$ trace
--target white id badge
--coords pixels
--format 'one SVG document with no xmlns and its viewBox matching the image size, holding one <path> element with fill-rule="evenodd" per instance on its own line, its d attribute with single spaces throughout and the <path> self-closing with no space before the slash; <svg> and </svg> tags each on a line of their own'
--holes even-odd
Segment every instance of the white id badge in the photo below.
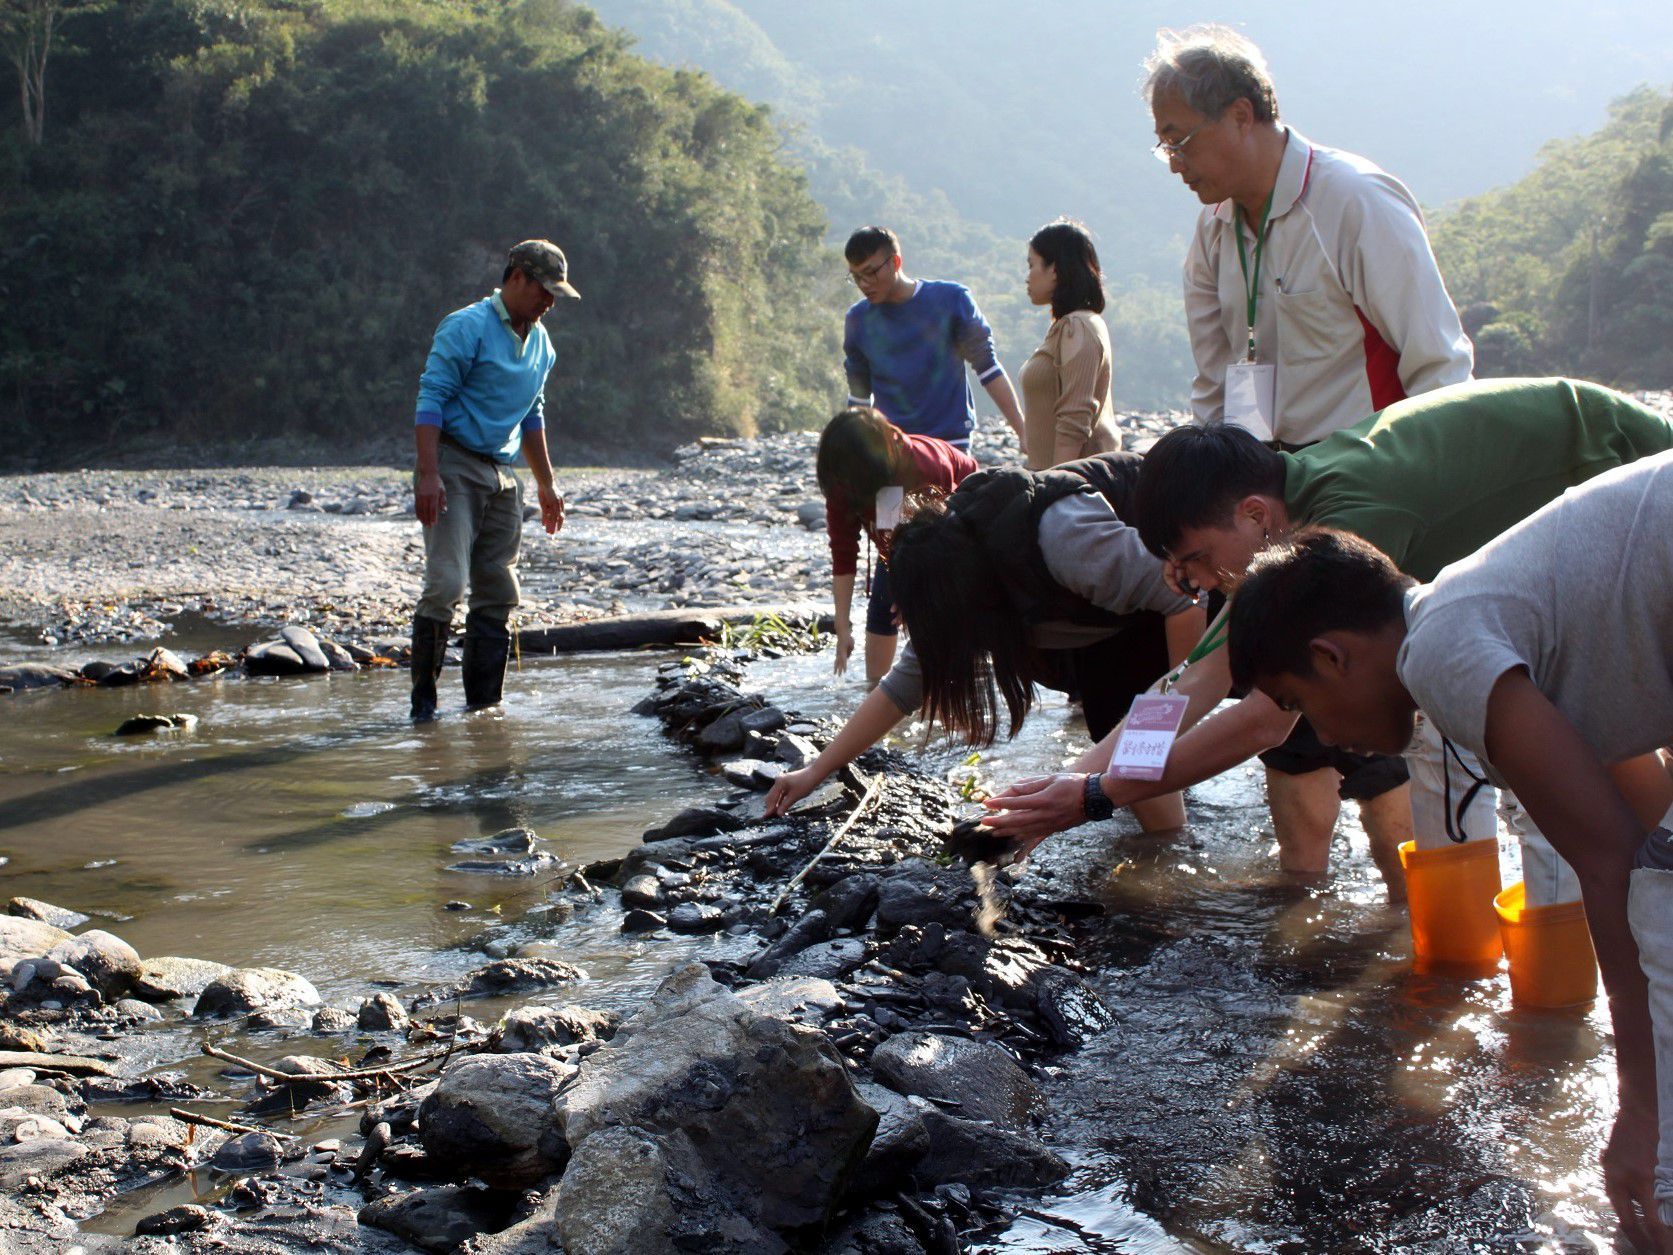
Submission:
<svg viewBox="0 0 1673 1255">
<path fill-rule="evenodd" d="M 890 532 L 900 525 L 904 494 L 904 489 L 899 486 L 887 486 L 877 491 L 875 502 L 875 529 L 880 532 Z"/>
<path fill-rule="evenodd" d="M 1109 764 L 1110 773 L 1123 779 L 1159 780 L 1164 773 L 1167 760 L 1188 704 L 1188 698 L 1181 695 L 1145 693 L 1134 699 Z"/>
<path fill-rule="evenodd" d="M 1244 428 L 1263 441 L 1273 440 L 1274 436 L 1275 396 L 1275 365 L 1243 361 L 1228 366 L 1225 384 L 1224 415 L 1227 422 Z"/>
</svg>

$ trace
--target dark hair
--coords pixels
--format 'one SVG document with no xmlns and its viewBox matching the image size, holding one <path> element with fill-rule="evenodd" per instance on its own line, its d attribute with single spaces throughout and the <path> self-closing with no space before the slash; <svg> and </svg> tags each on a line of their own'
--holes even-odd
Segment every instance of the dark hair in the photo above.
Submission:
<svg viewBox="0 0 1673 1255">
<path fill-rule="evenodd" d="M 1015 736 L 1034 701 L 1027 628 L 1002 591 L 984 547 L 965 522 L 942 501 L 927 501 L 895 534 L 889 564 L 890 587 L 923 672 L 925 716 L 977 746 L 991 745 L 999 732 L 1001 703 L 1007 714 L 1008 736 Z"/>
<path fill-rule="evenodd" d="M 1235 686 L 1251 687 L 1262 678 L 1285 674 L 1307 677 L 1314 672 L 1308 644 L 1327 631 L 1376 632 L 1404 618 L 1403 593 L 1416 582 L 1402 573 L 1384 553 L 1358 535 L 1324 527 L 1307 527 L 1256 555 L 1231 601 L 1228 626 L 1228 661 Z"/>
<path fill-rule="evenodd" d="M 1082 224 L 1066 219 L 1060 219 L 1043 227 L 1034 234 L 1029 245 L 1045 264 L 1055 266 L 1056 282 L 1051 301 L 1052 313 L 1055 319 L 1077 310 L 1089 310 L 1101 314 L 1106 304 L 1097 252 L 1090 235 Z"/>
<path fill-rule="evenodd" d="M 1134 490 L 1133 511 L 1142 542 L 1157 556 L 1165 558 L 1175 547 L 1186 528 L 1229 525 L 1236 503 L 1253 494 L 1282 496 L 1285 474 L 1283 458 L 1243 428 L 1221 422 L 1204 425 L 1187 425 L 1165 434 L 1145 455 Z"/>
<path fill-rule="evenodd" d="M 896 482 L 898 470 L 892 455 L 894 427 L 873 407 L 850 407 L 836 414 L 828 423 L 821 434 L 816 455 L 816 478 L 821 492 L 827 499 L 840 498 L 863 511 L 879 489 Z"/>
<path fill-rule="evenodd" d="M 897 235 L 891 229 L 881 226 L 871 225 L 859 228 L 852 233 L 844 248 L 844 256 L 849 263 L 857 264 L 868 259 L 880 250 L 886 249 L 891 257 L 900 256 L 900 244 Z"/>
</svg>

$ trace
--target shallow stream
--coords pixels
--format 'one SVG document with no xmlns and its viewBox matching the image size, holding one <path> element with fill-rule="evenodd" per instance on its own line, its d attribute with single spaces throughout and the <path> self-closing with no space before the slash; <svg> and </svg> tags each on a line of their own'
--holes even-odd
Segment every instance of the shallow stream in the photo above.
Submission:
<svg viewBox="0 0 1673 1255">
<path fill-rule="evenodd" d="M 1605 1249 L 1608 1237 L 1595 1160 L 1613 1108 L 1605 1018 L 1514 1013 L 1503 978 L 1467 982 L 1411 974 L 1403 915 L 1387 908 L 1357 828 L 1345 820 L 1332 883 L 1305 888 L 1276 882 L 1257 773 L 1241 768 L 1193 794 L 1193 826 L 1177 838 L 1139 837 L 1124 819 L 1049 841 L 1033 870 L 1068 904 L 1085 904 L 1088 953 L 1121 1024 L 1082 1052 L 1062 1058 L 1047 1086 L 1049 1138 L 1077 1167 L 1067 1189 L 976 1249 L 1018 1251 L 1524 1249 Z M 142 952 L 291 969 L 312 979 L 328 1002 L 350 1006 L 379 986 L 404 992 L 460 974 L 524 941 L 545 940 L 591 978 L 549 996 L 627 1009 L 676 962 L 710 942 L 623 937 L 612 909 L 561 920 L 547 911 L 541 882 L 449 873 L 453 843 L 515 825 L 533 828 L 570 864 L 617 855 L 680 807 L 731 793 L 629 707 L 649 690 L 654 654 L 531 660 L 509 678 L 504 714 L 453 718 L 420 730 L 407 723 L 403 672 L 18 695 L 0 700 L 0 873 L 4 889 L 91 913 Z M 935 750 L 941 768 L 1001 782 L 1058 765 L 1079 742 L 1078 721 L 1054 698 L 1019 739 L 967 763 L 964 751 Z M 862 693 L 856 681 L 831 685 L 828 657 L 795 657 L 756 664 L 750 686 L 807 715 L 846 714 Z M 214 1073 L 196 1051 L 200 1027 L 173 1025 L 154 1032 L 149 1058 L 208 1084 Z M 194 731 L 134 740 L 109 734 L 138 712 L 197 714 Z M 138 1206 L 101 1216 L 96 1227 L 125 1232 Z"/>
</svg>

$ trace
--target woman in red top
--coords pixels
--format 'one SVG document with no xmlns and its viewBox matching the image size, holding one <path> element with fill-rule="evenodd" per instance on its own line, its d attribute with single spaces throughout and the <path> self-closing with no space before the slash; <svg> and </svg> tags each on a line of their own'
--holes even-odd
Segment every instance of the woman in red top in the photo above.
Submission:
<svg viewBox="0 0 1673 1255">
<path fill-rule="evenodd" d="M 873 407 L 852 407 L 836 415 L 821 434 L 815 472 L 827 506 L 827 528 L 832 558 L 837 646 L 834 668 L 837 674 L 844 673 L 854 646 L 850 608 L 857 567 L 860 530 L 864 528 L 880 558 L 871 578 L 866 618 L 866 670 L 868 686 L 875 686 L 893 662 L 898 631 L 886 571 L 889 538 L 902 519 L 901 507 L 905 498 L 948 494 L 978 466 L 970 456 L 944 440 L 902 432 Z"/>
</svg>

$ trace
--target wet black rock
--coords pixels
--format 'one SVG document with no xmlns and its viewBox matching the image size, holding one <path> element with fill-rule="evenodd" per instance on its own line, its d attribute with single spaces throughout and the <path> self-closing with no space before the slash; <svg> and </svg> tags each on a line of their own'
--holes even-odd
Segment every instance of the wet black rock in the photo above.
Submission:
<svg viewBox="0 0 1673 1255">
<path fill-rule="evenodd" d="M 705 934 L 715 932 L 725 926 L 726 920 L 725 912 L 716 907 L 705 903 L 691 902 L 682 902 L 668 913 L 667 926 L 672 931 L 685 934 Z"/>
<path fill-rule="evenodd" d="M 301 657 L 287 644 L 282 641 L 268 641 L 251 646 L 243 656 L 244 669 L 251 675 L 264 676 L 290 676 L 306 674 L 310 669 Z"/>
<path fill-rule="evenodd" d="M 930 1142 L 930 1151 L 914 1164 L 914 1175 L 920 1187 L 957 1181 L 973 1187 L 1013 1188 L 1053 1185 L 1068 1175 L 1069 1165 L 1037 1139 L 983 1122 L 956 1117 L 942 1111 L 925 1111 L 922 1117 Z"/>
<path fill-rule="evenodd" d="M 621 931 L 632 933 L 655 931 L 666 927 L 668 922 L 665 917 L 655 912 L 640 908 L 634 908 L 625 913 L 621 926 Z"/>
<path fill-rule="evenodd" d="M 860 938 L 841 938 L 807 947 L 781 961 L 775 975 L 818 977 L 834 981 L 840 980 L 866 961 L 868 948 L 866 941 Z"/>
<path fill-rule="evenodd" d="M 540 838 L 533 830 L 521 826 L 505 829 L 485 837 L 463 839 L 454 843 L 450 848 L 457 853 L 497 854 L 502 855 L 524 855 L 533 853 Z"/>
<path fill-rule="evenodd" d="M 688 808 L 679 812 L 663 825 L 649 829 L 643 835 L 643 842 L 650 843 L 679 837 L 706 836 L 717 833 L 735 831 L 744 826 L 742 820 L 726 811 L 713 807 L 702 806 Z"/>
<path fill-rule="evenodd" d="M 878 930 L 885 935 L 907 926 L 937 923 L 950 928 L 969 926 L 975 910 L 975 883 L 968 869 L 959 865 L 943 867 L 924 859 L 910 859 L 898 865 L 880 885 L 877 912 Z"/>
<path fill-rule="evenodd" d="M 210 1163 L 211 1169 L 228 1174 L 241 1174 L 261 1171 L 278 1166 L 284 1159 L 284 1150 L 278 1139 L 267 1132 L 253 1132 L 230 1139 L 218 1148 Z"/>
<path fill-rule="evenodd" d="M 830 918 L 824 910 L 812 909 L 793 922 L 789 928 L 760 955 L 746 972 L 751 979 L 759 980 L 774 976 L 787 959 L 812 945 L 827 940 L 832 930 Z"/>
<path fill-rule="evenodd" d="M 417 1115 L 426 1155 L 463 1177 L 474 1176 L 497 1188 L 523 1188 L 561 1170 L 569 1152 L 553 1104 L 574 1075 L 574 1067 L 533 1052 L 472 1056 L 451 1064 Z"/>
<path fill-rule="evenodd" d="M 141 1236 L 170 1236 L 201 1231 L 209 1227 L 215 1222 L 216 1216 L 210 1209 L 196 1204 L 184 1204 L 141 1218 L 135 1226 L 135 1234 Z"/>
<path fill-rule="evenodd" d="M 485 1232 L 494 1232 L 505 1225 L 511 1214 L 505 1194 L 472 1187 L 443 1186 L 386 1196 L 363 1207 L 358 1214 L 359 1223 L 393 1234 L 421 1250 L 443 1255 L 456 1251 L 465 1241 Z"/>
<path fill-rule="evenodd" d="M 873 873 L 860 873 L 846 876 L 829 886 L 814 899 L 811 905 L 813 909 L 824 912 L 833 931 L 858 928 L 866 924 L 876 907 L 881 879 Z"/>
<path fill-rule="evenodd" d="M 940 1102 L 956 1103 L 959 1116 L 988 1122 L 1017 1132 L 1027 1127 L 1031 1113 L 1038 1100 L 1038 1088 L 1008 1052 L 993 1043 L 949 1035 L 914 1031 L 892 1036 L 873 1052 L 870 1065 L 879 1079 L 898 1092 Z"/>
<path fill-rule="evenodd" d="M 527 957 L 501 959 L 489 963 L 473 971 L 465 981 L 425 993 L 414 1000 L 413 1008 L 432 1006 L 460 997 L 486 997 L 536 990 L 585 979 L 585 971 L 575 966 L 555 959 Z"/>
<path fill-rule="evenodd" d="M 912 1167 L 930 1148 L 929 1135 L 923 1119 L 927 1105 L 921 1100 L 915 1101 L 874 1082 L 862 1082 L 856 1086 L 861 1098 L 878 1113 L 879 1122 L 865 1159 L 854 1180 L 853 1189 L 860 1194 L 893 1193 L 910 1174 Z"/>
<path fill-rule="evenodd" d="M 651 909 L 660 905 L 664 896 L 661 882 L 655 875 L 642 874 L 631 877 L 620 889 L 623 906 Z"/>
<path fill-rule="evenodd" d="M 744 723 L 745 711 L 733 710 L 708 723 L 697 736 L 696 741 L 698 748 L 705 753 L 712 755 L 737 751 L 743 747 L 749 730 Z"/>
<path fill-rule="evenodd" d="M 199 721 L 195 714 L 143 714 L 132 716 L 122 722 L 113 732 L 113 736 L 126 736 L 143 735 L 160 732 L 190 731 L 196 727 Z"/>
<path fill-rule="evenodd" d="M 331 664 L 321 647 L 318 639 L 313 632 L 305 628 L 296 626 L 288 626 L 281 629 L 281 638 L 299 658 L 308 672 L 322 672 L 331 669 Z"/>
</svg>

